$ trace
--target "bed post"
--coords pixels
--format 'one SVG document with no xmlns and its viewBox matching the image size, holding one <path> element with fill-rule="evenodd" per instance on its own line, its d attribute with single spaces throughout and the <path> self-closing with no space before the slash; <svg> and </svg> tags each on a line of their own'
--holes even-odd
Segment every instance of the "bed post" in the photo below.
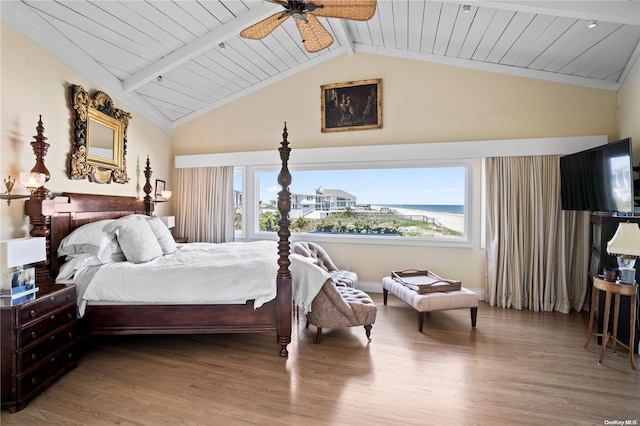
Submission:
<svg viewBox="0 0 640 426">
<path fill-rule="evenodd" d="M 290 262 L 289 256 L 290 252 L 290 228 L 289 214 L 291 207 L 291 201 L 289 189 L 292 178 L 288 168 L 288 160 L 291 149 L 289 148 L 287 138 L 288 135 L 285 121 L 283 132 L 283 140 L 279 149 L 280 156 L 282 164 L 281 170 L 278 176 L 278 182 L 283 189 L 278 193 L 278 207 L 281 217 L 279 221 L 278 263 L 279 267 L 277 274 L 277 289 L 276 324 L 277 340 L 281 347 L 280 355 L 284 357 L 288 356 L 287 346 L 291 341 L 292 289 L 291 271 L 289 270 Z"/>
<path fill-rule="evenodd" d="M 153 201 L 150 195 L 153 189 L 150 180 L 152 173 L 149 156 L 147 156 L 145 169 L 144 170 L 145 180 L 145 184 L 143 188 L 144 194 L 145 192 L 145 197 L 143 198 L 144 202 L 145 215 L 150 216 L 153 211 Z"/>
<path fill-rule="evenodd" d="M 36 283 L 40 284 L 51 283 L 52 279 L 49 269 L 49 263 L 51 247 L 50 234 L 50 217 L 42 214 L 42 203 L 50 198 L 48 189 L 44 185 L 37 189 L 25 203 L 24 208 L 25 215 L 29 216 L 32 227 L 29 234 L 33 237 L 45 237 L 46 245 L 46 260 L 38 263 L 34 265 L 36 269 Z M 50 178 L 50 174 L 44 163 L 44 159 L 50 145 L 44 141 L 48 140 L 44 135 L 44 129 L 41 114 L 36 127 L 37 135 L 33 136 L 35 140 L 31 143 L 36 159 L 36 165 L 32 168 L 31 172 L 41 173 L 46 175 L 45 184 Z"/>
</svg>

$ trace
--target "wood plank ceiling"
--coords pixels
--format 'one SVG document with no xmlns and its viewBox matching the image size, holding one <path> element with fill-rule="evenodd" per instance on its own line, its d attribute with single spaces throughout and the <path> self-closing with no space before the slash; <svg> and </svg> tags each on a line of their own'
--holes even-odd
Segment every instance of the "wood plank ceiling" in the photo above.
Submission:
<svg viewBox="0 0 640 426">
<path fill-rule="evenodd" d="M 111 94 L 166 130 L 261 88 L 339 55 L 361 52 L 420 60 L 612 90 L 617 90 L 640 53 L 640 1 L 571 2 L 483 1 L 379 0 L 374 18 L 365 22 L 318 18 L 336 41 L 328 48 L 312 55 L 304 49 L 293 19 L 288 19 L 270 35 L 258 41 L 241 38 L 238 34 L 242 29 L 282 9 L 279 5 L 258 0 L 96 1 L 73 0 L 53 1 L 2 1 L 1 19 L 40 45 Z M 597 20 L 597 26 L 589 29 L 590 20 Z"/>
</svg>

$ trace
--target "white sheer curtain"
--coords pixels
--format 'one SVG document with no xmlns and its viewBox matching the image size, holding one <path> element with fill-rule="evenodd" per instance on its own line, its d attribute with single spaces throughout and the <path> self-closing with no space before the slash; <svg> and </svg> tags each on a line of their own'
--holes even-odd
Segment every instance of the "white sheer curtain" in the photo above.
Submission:
<svg viewBox="0 0 640 426">
<path fill-rule="evenodd" d="M 559 156 L 532 156 L 528 157 L 508 157 L 488 158 L 486 163 L 487 187 L 487 256 L 489 277 L 487 299 L 492 306 L 540 311 L 559 311 L 567 314 L 572 309 L 579 311 L 588 307 L 584 304 L 588 289 L 589 214 L 585 212 L 565 212 L 561 211 L 559 168 Z"/>
<path fill-rule="evenodd" d="M 176 220 L 176 233 L 191 242 L 210 242 L 217 243 L 234 241 L 234 235 L 233 166 L 223 167 L 181 168 L 177 172 L 176 205 L 177 209 Z"/>
</svg>

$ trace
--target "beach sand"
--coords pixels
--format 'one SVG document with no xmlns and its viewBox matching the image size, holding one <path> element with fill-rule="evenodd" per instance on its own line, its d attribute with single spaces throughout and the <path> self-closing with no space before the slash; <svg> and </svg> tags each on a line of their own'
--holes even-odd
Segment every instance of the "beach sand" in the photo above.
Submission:
<svg viewBox="0 0 640 426">
<path fill-rule="evenodd" d="M 435 219 L 447 228 L 461 232 L 464 232 L 464 215 L 460 214 L 445 213 L 420 210 L 407 209 L 405 208 L 389 207 L 401 215 L 412 216 L 424 216 Z M 373 209 L 379 209 L 383 206 L 372 206 Z"/>
</svg>

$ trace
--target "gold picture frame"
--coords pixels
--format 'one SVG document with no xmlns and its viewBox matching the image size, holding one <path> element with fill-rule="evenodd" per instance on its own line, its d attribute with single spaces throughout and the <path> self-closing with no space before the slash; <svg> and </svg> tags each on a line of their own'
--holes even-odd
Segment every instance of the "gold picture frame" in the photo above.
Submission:
<svg viewBox="0 0 640 426">
<path fill-rule="evenodd" d="M 382 95 L 381 78 L 365 80 L 331 84 L 321 86 L 321 132 L 333 132 L 353 130 L 360 130 L 382 128 Z"/>
<path fill-rule="evenodd" d="M 88 179 L 93 182 L 102 183 L 125 183 L 129 181 L 126 168 L 127 127 L 131 116 L 128 112 L 115 108 L 112 100 L 106 93 L 99 91 L 92 97 L 80 86 L 71 84 L 70 88 L 72 105 L 75 113 L 74 144 L 69 173 L 71 179 Z"/>
</svg>

